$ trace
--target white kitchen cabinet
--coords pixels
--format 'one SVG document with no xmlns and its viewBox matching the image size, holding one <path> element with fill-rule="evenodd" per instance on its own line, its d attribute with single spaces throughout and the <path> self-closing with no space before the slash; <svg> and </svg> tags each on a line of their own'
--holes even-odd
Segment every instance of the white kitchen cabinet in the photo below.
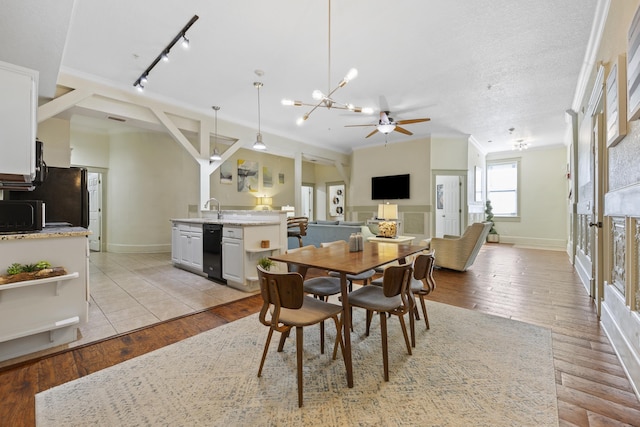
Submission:
<svg viewBox="0 0 640 427">
<path fill-rule="evenodd" d="M 280 225 L 247 225 L 243 227 L 223 227 L 223 276 L 227 281 L 228 286 L 247 291 L 253 291 L 259 288 L 256 267 L 260 258 L 268 256 L 275 251 L 279 251 L 281 247 L 280 230 Z M 261 242 L 269 240 L 269 248 L 261 248 Z"/>
<path fill-rule="evenodd" d="M 222 241 L 223 277 L 228 283 L 232 282 L 240 284 L 244 282 L 244 268 L 243 264 L 244 246 L 242 238 L 227 237 L 223 237 Z M 223 236 L 229 236 L 229 231 L 235 229 L 232 227 L 223 227 Z M 240 230 L 239 235 L 242 236 L 242 228 L 237 228 Z"/>
<path fill-rule="evenodd" d="M 203 237 L 202 224 L 173 223 L 172 232 L 172 259 L 173 263 L 179 266 L 199 273 L 203 273 Z"/>
<path fill-rule="evenodd" d="M 78 327 L 84 325 L 88 321 L 89 293 L 89 254 L 87 233 L 86 229 L 66 227 L 54 231 L 0 236 L 0 258 L 8 265 L 13 263 L 30 264 L 43 260 L 49 261 L 53 266 L 63 266 L 69 274 L 60 276 L 13 283 L 0 286 L 0 362 L 13 358 L 65 344 L 78 339 Z"/>
<path fill-rule="evenodd" d="M 0 158 L 0 181 L 31 182 L 35 177 L 35 146 L 37 123 L 38 72 L 11 64 L 0 61 L 0 122 L 0 150 L 2 154 Z"/>
<path fill-rule="evenodd" d="M 172 227 L 172 237 L 171 252 L 172 262 L 175 264 L 180 262 L 181 255 L 180 252 L 180 241 L 179 237 L 180 235 L 180 231 L 178 226 L 175 222 Z"/>
</svg>

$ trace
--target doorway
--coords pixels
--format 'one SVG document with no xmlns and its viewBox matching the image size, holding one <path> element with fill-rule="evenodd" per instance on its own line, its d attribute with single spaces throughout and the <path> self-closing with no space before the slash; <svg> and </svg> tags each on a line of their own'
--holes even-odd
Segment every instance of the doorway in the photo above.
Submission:
<svg viewBox="0 0 640 427">
<path fill-rule="evenodd" d="M 462 207 L 463 205 L 461 197 L 462 193 L 463 177 L 459 175 L 436 175 L 435 180 L 435 201 L 434 205 L 435 225 L 435 237 L 442 237 L 445 235 L 461 235 L 462 217 Z"/>
<path fill-rule="evenodd" d="M 301 187 L 301 216 L 307 217 L 310 221 L 314 220 L 314 214 L 313 216 L 314 208 L 314 188 L 313 184 L 305 184 L 303 183 Z"/>
<path fill-rule="evenodd" d="M 89 249 L 92 251 L 101 252 L 102 230 L 102 174 L 97 172 L 88 172 L 88 179 L 89 207 L 89 230 L 92 233 L 88 236 L 89 244 Z"/>
</svg>

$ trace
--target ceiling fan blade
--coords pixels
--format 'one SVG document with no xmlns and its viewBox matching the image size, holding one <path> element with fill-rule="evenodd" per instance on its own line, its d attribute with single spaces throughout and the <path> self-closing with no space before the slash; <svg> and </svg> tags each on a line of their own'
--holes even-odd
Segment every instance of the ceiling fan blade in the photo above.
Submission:
<svg viewBox="0 0 640 427">
<path fill-rule="evenodd" d="M 365 137 L 366 138 L 368 138 L 378 132 L 378 130 L 376 129 L 374 130 Z"/>
<path fill-rule="evenodd" d="M 343 127 L 359 127 L 372 126 L 376 126 L 376 124 L 363 124 L 361 125 L 346 125 Z"/>
<path fill-rule="evenodd" d="M 413 135 L 413 133 L 407 130 L 396 125 L 395 129 L 393 130 L 407 135 Z"/>
<path fill-rule="evenodd" d="M 396 121 L 396 124 L 408 124 L 417 123 L 421 122 L 430 121 L 430 118 L 421 118 L 417 119 L 413 119 L 403 120 Z"/>
</svg>

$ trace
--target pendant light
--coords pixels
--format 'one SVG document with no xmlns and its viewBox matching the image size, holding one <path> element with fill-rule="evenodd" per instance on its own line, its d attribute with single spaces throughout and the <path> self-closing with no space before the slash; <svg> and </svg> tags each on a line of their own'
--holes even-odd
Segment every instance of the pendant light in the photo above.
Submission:
<svg viewBox="0 0 640 427">
<path fill-rule="evenodd" d="M 214 150 L 210 158 L 211 161 L 218 161 L 222 160 L 222 159 L 217 146 L 217 135 L 218 137 L 217 128 L 217 113 L 220 109 L 220 107 L 218 106 L 212 106 L 212 108 L 215 112 L 215 121 L 214 146 Z"/>
<path fill-rule="evenodd" d="M 263 143 L 260 128 L 260 89 L 264 84 L 260 82 L 253 82 L 255 88 L 256 86 L 258 93 L 258 98 L 257 96 L 258 104 L 258 131 L 257 135 L 256 140 L 253 145 L 253 149 L 258 150 L 266 150 L 267 148 L 265 144 Z"/>
</svg>

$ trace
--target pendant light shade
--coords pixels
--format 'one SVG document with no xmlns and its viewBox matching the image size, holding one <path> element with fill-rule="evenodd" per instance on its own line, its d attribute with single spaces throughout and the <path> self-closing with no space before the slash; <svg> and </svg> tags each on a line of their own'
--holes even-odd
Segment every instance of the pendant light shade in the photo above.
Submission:
<svg viewBox="0 0 640 427">
<path fill-rule="evenodd" d="M 212 154 L 210 158 L 211 161 L 218 161 L 222 160 L 220 153 L 217 146 L 217 114 L 221 107 L 217 106 L 212 106 L 215 112 L 215 118 L 214 139 L 214 149 Z"/>
<path fill-rule="evenodd" d="M 256 87 L 258 94 L 257 98 L 258 102 L 258 132 L 256 138 L 256 140 L 253 145 L 253 149 L 258 150 L 266 150 L 267 148 L 265 144 L 263 143 L 262 138 L 260 124 L 260 89 L 264 84 L 260 82 L 254 82 L 254 87 Z"/>
</svg>

